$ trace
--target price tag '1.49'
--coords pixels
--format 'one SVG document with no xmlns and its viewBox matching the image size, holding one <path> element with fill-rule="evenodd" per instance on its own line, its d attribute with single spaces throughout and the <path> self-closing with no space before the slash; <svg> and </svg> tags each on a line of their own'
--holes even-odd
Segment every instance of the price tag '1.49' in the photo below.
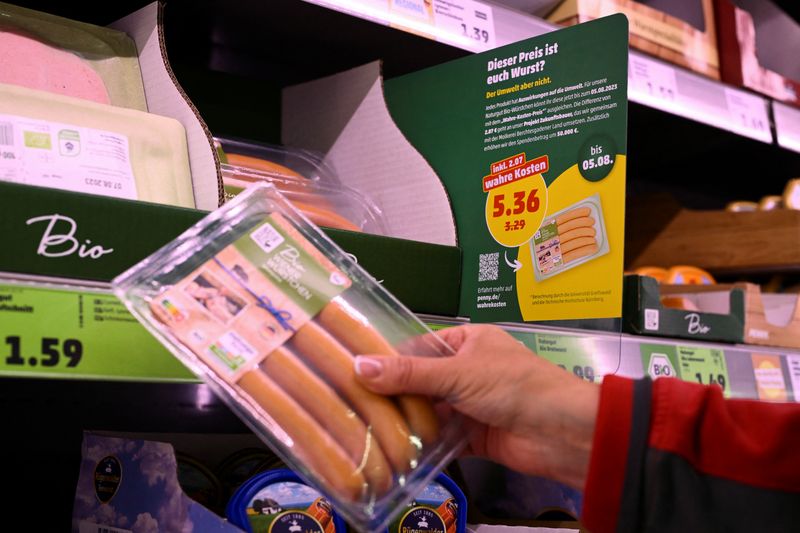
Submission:
<svg viewBox="0 0 800 533">
<path fill-rule="evenodd" d="M 723 350 L 679 346 L 677 349 L 680 367 L 680 376 L 687 381 L 694 381 L 706 385 L 719 385 L 723 390 L 725 396 L 730 396 L 730 383 L 724 354 Z"/>
</svg>

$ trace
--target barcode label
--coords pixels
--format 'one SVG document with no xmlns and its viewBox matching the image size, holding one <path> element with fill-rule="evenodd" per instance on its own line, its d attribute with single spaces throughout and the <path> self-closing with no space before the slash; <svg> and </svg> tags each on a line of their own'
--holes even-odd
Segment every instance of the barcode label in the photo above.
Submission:
<svg viewBox="0 0 800 533">
<path fill-rule="evenodd" d="M 268 223 L 265 223 L 259 228 L 251 233 L 251 238 L 265 253 L 269 253 L 272 251 L 284 241 L 283 237 L 273 226 Z"/>
<path fill-rule="evenodd" d="M 132 530 L 115 527 L 103 524 L 99 524 L 86 520 L 79 520 L 79 533 L 132 533 Z"/>
<path fill-rule="evenodd" d="M 0 123 L 0 145 L 13 145 L 13 129 L 12 124 L 8 123 Z"/>
</svg>

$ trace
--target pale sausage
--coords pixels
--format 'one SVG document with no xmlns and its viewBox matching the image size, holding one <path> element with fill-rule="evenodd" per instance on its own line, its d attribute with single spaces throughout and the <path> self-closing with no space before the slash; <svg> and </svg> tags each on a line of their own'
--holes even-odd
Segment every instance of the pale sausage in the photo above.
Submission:
<svg viewBox="0 0 800 533">
<path fill-rule="evenodd" d="M 242 376 L 237 384 L 255 403 L 261 407 L 292 440 L 291 452 L 313 472 L 321 477 L 333 490 L 351 500 L 359 500 L 365 492 L 365 477 L 342 448 L 300 405 L 291 398 L 266 375 L 260 369 L 253 369 Z"/>
<path fill-rule="evenodd" d="M 591 212 L 591 208 L 587 207 L 579 207 L 566 212 L 561 214 L 556 217 L 556 223 L 560 225 L 565 223 L 576 218 L 585 217 L 590 216 Z"/>
<path fill-rule="evenodd" d="M 418 450 L 413 441 L 409 428 L 398 409 L 389 398 L 369 391 L 358 382 L 355 376 L 353 356 L 346 348 L 315 322 L 311 321 L 300 327 L 290 341 L 290 347 L 305 361 L 317 370 L 323 379 L 339 391 L 371 429 L 378 442 L 396 473 L 403 474 L 416 465 Z"/>
<path fill-rule="evenodd" d="M 568 263 L 586 256 L 592 255 L 598 251 L 598 245 L 595 243 L 589 245 L 578 248 L 567 253 L 563 253 L 562 255 L 564 263 Z"/>
<path fill-rule="evenodd" d="M 563 233 L 582 227 L 593 227 L 595 222 L 594 218 L 590 217 L 581 217 L 572 219 L 558 226 L 559 233 Z"/>
<path fill-rule="evenodd" d="M 320 313 L 317 318 L 322 326 L 354 354 L 385 355 L 400 356 L 394 347 L 368 322 L 366 318 L 355 314 L 341 297 L 337 297 L 327 304 Z M 439 422 L 430 400 L 424 396 L 414 395 L 402 395 L 396 398 L 412 431 L 416 435 L 426 444 L 430 444 L 435 441 L 439 433 Z"/>
</svg>

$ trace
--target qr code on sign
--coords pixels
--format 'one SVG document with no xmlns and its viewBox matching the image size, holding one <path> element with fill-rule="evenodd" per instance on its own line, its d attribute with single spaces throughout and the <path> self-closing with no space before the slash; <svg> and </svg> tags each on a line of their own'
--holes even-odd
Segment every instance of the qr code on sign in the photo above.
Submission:
<svg viewBox="0 0 800 533">
<path fill-rule="evenodd" d="M 499 261 L 499 252 L 494 253 L 479 254 L 479 271 L 478 280 L 479 282 L 486 281 L 493 281 L 498 279 Z"/>
</svg>

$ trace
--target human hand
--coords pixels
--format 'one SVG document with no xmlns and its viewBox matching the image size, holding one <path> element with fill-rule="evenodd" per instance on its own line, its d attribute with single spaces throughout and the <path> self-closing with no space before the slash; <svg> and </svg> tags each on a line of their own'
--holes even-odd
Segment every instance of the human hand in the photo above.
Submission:
<svg viewBox="0 0 800 533">
<path fill-rule="evenodd" d="M 366 387 L 383 394 L 420 394 L 441 398 L 466 417 L 474 427 L 466 452 L 482 456 L 520 472 L 548 477 L 582 490 L 585 484 L 599 399 L 599 387 L 576 377 L 535 354 L 499 327 L 486 325 L 465 325 L 442 330 L 437 333 L 457 351 L 453 357 L 415 357 L 357 356 L 355 364 L 356 374 Z"/>
</svg>

